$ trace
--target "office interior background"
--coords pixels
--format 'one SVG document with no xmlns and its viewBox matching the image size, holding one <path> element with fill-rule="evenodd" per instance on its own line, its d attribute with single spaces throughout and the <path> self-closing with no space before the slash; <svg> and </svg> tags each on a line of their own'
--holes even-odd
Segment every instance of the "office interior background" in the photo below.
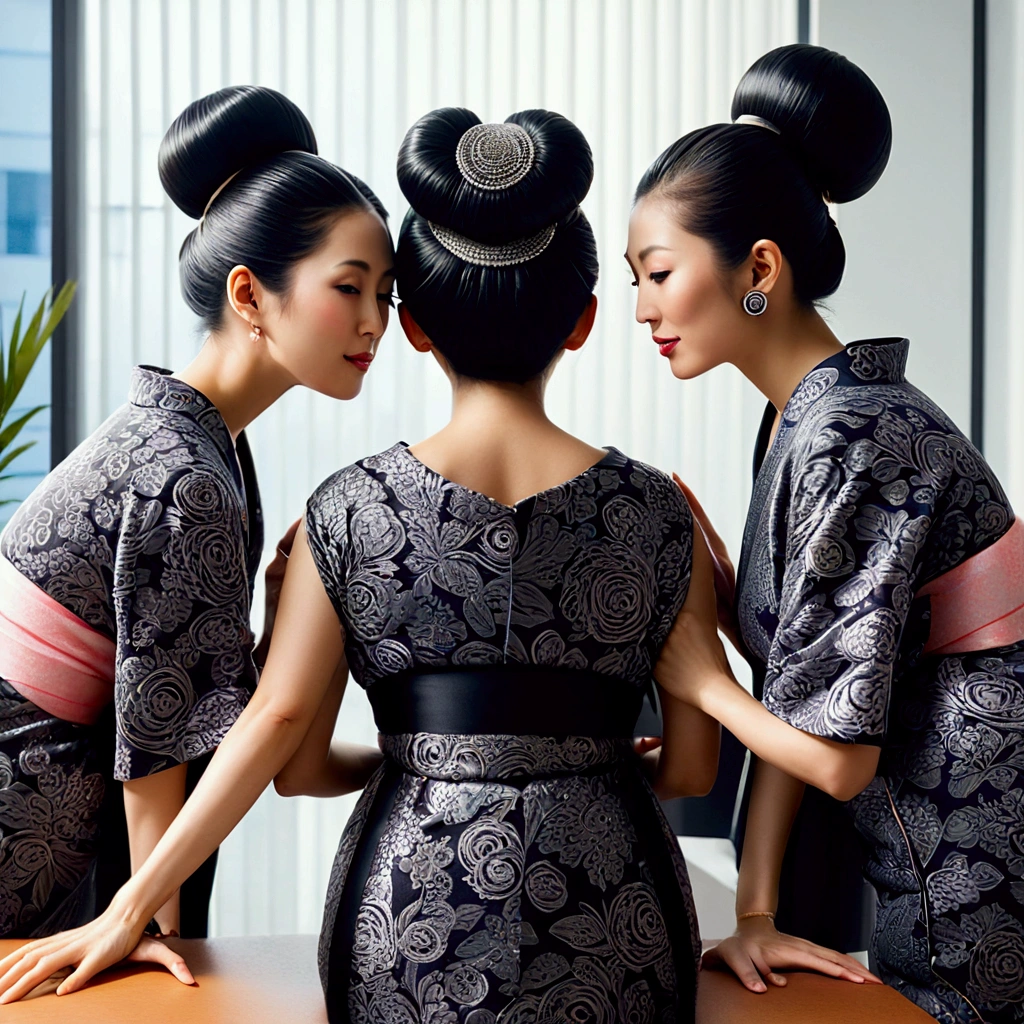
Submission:
<svg viewBox="0 0 1024 1024">
<path fill-rule="evenodd" d="M 29 429 L 36 445 L 15 461 L 0 498 L 22 498 L 50 468 L 124 400 L 130 367 L 140 362 L 180 369 L 203 341 L 177 286 L 177 249 L 193 224 L 165 198 L 156 173 L 156 147 L 170 122 L 191 100 L 228 84 L 255 83 L 279 88 L 299 104 L 314 124 L 322 154 L 368 181 L 386 203 L 395 232 L 406 209 L 393 172 L 399 142 L 416 117 L 440 105 L 469 106 L 486 122 L 535 105 L 557 110 L 577 122 L 594 148 L 597 175 L 584 207 L 598 237 L 602 265 L 597 328 L 585 348 L 565 358 L 548 391 L 555 421 L 595 444 L 611 444 L 687 479 L 738 555 L 755 436 L 764 401 L 730 366 L 683 385 L 658 361 L 647 329 L 635 323 L 624 250 L 631 191 L 643 170 L 664 147 L 692 128 L 727 119 L 733 89 L 749 63 L 774 46 L 802 39 L 838 50 L 863 67 L 879 86 L 892 112 L 894 142 L 889 167 L 874 191 L 836 214 L 848 253 L 846 277 L 825 313 L 840 339 L 900 335 L 912 339 L 908 377 L 937 400 L 983 449 L 1019 510 L 1024 507 L 1024 3 L 1019 0 L 51 0 L 0 0 L 0 314 L 6 339 L 22 294 L 34 305 L 53 281 L 79 280 L 75 305 L 22 395 L 21 405 L 49 404 Z M 394 317 L 360 399 L 342 404 L 302 390 L 289 394 L 249 431 L 265 502 L 268 553 L 320 481 L 341 466 L 402 439 L 413 443 L 444 424 L 450 398 L 445 378 L 408 346 Z M 355 798 L 286 800 L 268 791 L 223 846 L 211 914 L 214 935 L 316 932 L 333 852 Z M 730 932 L 734 863 L 728 837 L 682 837 L 695 879 L 703 932 L 710 937 Z M 350 683 L 337 735 L 372 743 L 376 733 L 364 694 Z M 0 526 L 13 508 L 0 505 Z"/>
</svg>

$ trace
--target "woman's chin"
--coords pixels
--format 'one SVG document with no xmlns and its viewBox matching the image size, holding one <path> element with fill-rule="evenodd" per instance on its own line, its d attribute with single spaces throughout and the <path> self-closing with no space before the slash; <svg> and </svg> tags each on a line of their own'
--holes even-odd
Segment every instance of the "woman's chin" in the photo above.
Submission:
<svg viewBox="0 0 1024 1024">
<path fill-rule="evenodd" d="M 717 364 L 695 358 L 693 353 L 684 349 L 680 343 L 669 357 L 670 368 L 674 377 L 681 380 L 691 380 L 701 376 L 713 368 Z"/>
<path fill-rule="evenodd" d="M 363 384 L 363 373 L 356 378 L 351 380 L 352 374 L 345 374 L 343 378 L 337 378 L 312 385 L 312 390 L 336 400 L 345 401 L 353 399 L 360 394 Z"/>
</svg>

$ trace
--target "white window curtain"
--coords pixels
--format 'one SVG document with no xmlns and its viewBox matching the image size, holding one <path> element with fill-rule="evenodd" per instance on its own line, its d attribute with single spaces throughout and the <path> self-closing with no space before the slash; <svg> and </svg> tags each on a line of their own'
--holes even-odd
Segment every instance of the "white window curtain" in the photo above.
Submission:
<svg viewBox="0 0 1024 1024">
<path fill-rule="evenodd" d="M 192 225 L 163 195 L 156 172 L 156 150 L 167 125 L 191 100 L 227 84 L 260 83 L 279 89 L 296 101 L 313 122 L 322 154 L 365 179 L 384 200 L 396 230 L 406 209 L 393 172 L 403 133 L 418 116 L 439 105 L 468 106 L 488 122 L 537 105 L 562 112 L 579 124 L 595 151 L 597 177 L 584 207 L 598 237 L 602 268 L 597 329 L 583 350 L 564 359 L 550 388 L 550 410 L 557 422 L 595 444 L 606 443 L 683 476 L 694 486 L 736 553 L 749 489 L 751 450 L 763 402 L 732 368 L 723 368 L 685 386 L 671 377 L 645 330 L 636 324 L 623 254 L 631 193 L 642 171 L 661 150 L 689 129 L 728 118 L 731 94 L 742 72 L 763 52 L 797 38 L 797 0 L 83 0 L 81 261 L 79 431 L 84 436 L 124 400 L 130 366 L 141 361 L 180 369 L 202 341 L 179 293 L 176 253 Z M 360 399 L 347 404 L 300 392 L 289 394 L 250 430 L 265 503 L 269 551 L 318 483 L 336 469 L 403 438 L 412 443 L 443 425 L 450 397 L 441 373 L 408 347 L 394 319 Z M 223 846 L 212 912 L 215 935 L 318 931 L 329 866 L 353 800 L 282 799 L 269 791 Z M 372 743 L 375 734 L 368 704 L 353 683 L 342 707 L 339 735 Z"/>
</svg>

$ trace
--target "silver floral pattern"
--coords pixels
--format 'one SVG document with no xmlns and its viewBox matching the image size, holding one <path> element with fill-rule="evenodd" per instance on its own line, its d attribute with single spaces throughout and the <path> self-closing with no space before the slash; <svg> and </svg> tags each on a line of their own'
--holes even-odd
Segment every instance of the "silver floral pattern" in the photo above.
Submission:
<svg viewBox="0 0 1024 1024">
<path fill-rule="evenodd" d="M 681 493 L 668 476 L 610 449 L 602 461 L 573 480 L 508 507 L 443 478 L 418 461 L 403 443 L 336 473 L 318 489 L 308 503 L 306 522 L 310 545 L 327 590 L 346 630 L 346 652 L 354 676 L 364 687 L 409 668 L 521 663 L 590 669 L 620 677 L 640 688 L 648 686 L 654 658 L 685 598 L 689 575 L 693 520 Z"/>
<path fill-rule="evenodd" d="M 202 394 L 163 371 L 137 366 L 132 375 L 129 400 L 49 474 L 16 511 L 0 538 L 0 554 L 51 597 L 117 645 L 112 695 L 117 713 L 115 778 L 127 781 L 200 756 L 217 745 L 246 704 L 256 682 L 249 618 L 253 584 L 263 545 L 262 523 L 254 472 L 244 435 L 239 436 L 237 455 L 220 413 Z"/>
<path fill-rule="evenodd" d="M 692 1019 L 699 941 L 685 865 L 655 797 L 640 775 L 628 747 L 613 759 L 597 748 L 585 763 L 571 747 L 562 763 L 550 752 L 544 774 L 527 781 L 512 758 L 504 775 L 492 768 L 489 780 L 450 782 L 454 766 L 432 758 L 432 776 L 403 772 L 389 807 L 369 813 L 379 791 L 376 776 L 347 827 L 332 878 L 321 940 L 321 968 L 331 1020 L 378 1022 L 408 1021 L 630 1019 L 677 1021 Z M 353 856 L 376 813 L 388 817 L 365 881 L 350 878 Z M 357 900 L 349 978 L 331 974 L 332 943 L 342 941 L 345 915 L 338 907 Z M 518 737 L 459 736 L 459 745 L 481 747 L 478 764 L 488 761 L 484 750 L 517 745 Z M 681 934 L 668 930 L 674 913 L 682 913 L 692 925 Z M 454 737 L 437 737 L 437 748 L 455 752 Z M 681 987 L 678 970 L 685 963 L 691 988 Z M 397 749 L 409 752 L 408 737 Z M 598 1018 L 570 1016 L 597 1012 Z"/>
<path fill-rule="evenodd" d="M 797 728 L 832 739 L 882 745 L 878 779 L 850 804 L 854 820 L 871 847 L 865 870 L 879 897 L 874 946 L 884 977 L 944 1024 L 1021 1024 L 1024 1012 L 1024 644 L 963 655 L 922 657 L 928 633 L 928 600 L 914 598 L 918 589 L 1000 539 L 1015 518 L 1001 487 L 981 456 L 937 407 L 903 379 L 908 343 L 894 339 L 855 343 L 818 366 L 794 392 L 757 476 L 739 570 L 738 609 L 744 640 L 763 668 L 765 705 Z"/>
<path fill-rule="evenodd" d="M 382 736 L 386 763 L 345 831 L 332 879 L 321 939 L 321 963 L 330 1020 L 386 1024 L 504 1024 L 575 1021 L 692 1021 L 700 945 L 685 862 L 626 737 L 411 733 Z M 596 466 L 564 484 L 509 507 L 438 476 L 398 445 L 332 476 L 310 499 L 306 520 L 311 551 L 346 634 L 346 649 L 355 679 L 370 688 L 403 671 L 521 664 L 605 673 L 641 691 L 689 586 L 693 520 L 681 492 L 668 477 L 611 449 Z"/>
<path fill-rule="evenodd" d="M 13 937 L 49 934 L 85 922 L 87 876 L 97 851 L 100 807 L 106 790 L 89 728 L 55 719 L 26 699 L 0 678 L 0 936 Z"/>
</svg>

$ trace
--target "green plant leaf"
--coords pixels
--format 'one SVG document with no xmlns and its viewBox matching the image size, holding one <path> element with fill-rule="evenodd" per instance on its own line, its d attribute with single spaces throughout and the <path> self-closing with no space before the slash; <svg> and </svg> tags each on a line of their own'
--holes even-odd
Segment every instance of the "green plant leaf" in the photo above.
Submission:
<svg viewBox="0 0 1024 1024">
<path fill-rule="evenodd" d="M 77 287 L 77 281 L 66 281 L 52 303 L 45 323 L 36 342 L 38 351 L 47 342 L 63 318 L 73 300 Z"/>
<path fill-rule="evenodd" d="M 7 373 L 0 372 L 0 424 L 4 421 L 14 405 L 29 375 L 47 342 L 66 313 L 75 295 L 77 283 L 73 281 L 66 281 L 52 302 L 53 288 L 48 289 L 23 334 L 21 330 L 24 302 L 24 294 L 20 304 L 6 355 Z M 0 360 L 4 359 L 0 348 Z"/>
<path fill-rule="evenodd" d="M 45 404 L 33 408 L 17 419 L 12 421 L 4 426 L 0 431 L 0 454 L 9 446 L 23 426 L 35 415 L 46 408 Z"/>
<path fill-rule="evenodd" d="M 19 336 L 25 298 L 25 293 L 23 292 L 13 327 L 9 347 L 5 350 L 2 336 L 0 339 L 0 421 L 4 418 L 8 409 L 7 400 L 7 381 L 10 375 L 8 365 L 11 354 L 16 348 Z"/>
<path fill-rule="evenodd" d="M 15 459 L 38 442 L 32 441 L 12 447 L 22 430 L 30 419 L 47 406 L 38 406 L 23 413 L 11 422 L 6 421 L 27 379 L 45 346 L 70 306 L 77 288 L 76 281 L 66 281 L 54 299 L 52 286 L 47 292 L 22 333 L 25 294 L 21 299 L 6 351 L 0 336 L 0 472 L 11 465 Z M 16 503 L 16 499 L 1 499 L 0 506 Z M 0 482 L 10 479 L 14 474 L 0 475 Z"/>
<path fill-rule="evenodd" d="M 9 411 L 20 392 L 35 362 L 40 350 L 36 344 L 46 305 L 52 293 L 52 287 L 46 294 L 36 310 L 16 350 L 12 346 L 13 362 L 13 370 L 9 373 L 6 398 L 10 403 L 4 411 L 4 415 Z"/>
<path fill-rule="evenodd" d="M 4 469 L 18 456 L 36 444 L 36 441 L 31 441 L 16 448 L 0 456 L 0 472 Z"/>
</svg>

